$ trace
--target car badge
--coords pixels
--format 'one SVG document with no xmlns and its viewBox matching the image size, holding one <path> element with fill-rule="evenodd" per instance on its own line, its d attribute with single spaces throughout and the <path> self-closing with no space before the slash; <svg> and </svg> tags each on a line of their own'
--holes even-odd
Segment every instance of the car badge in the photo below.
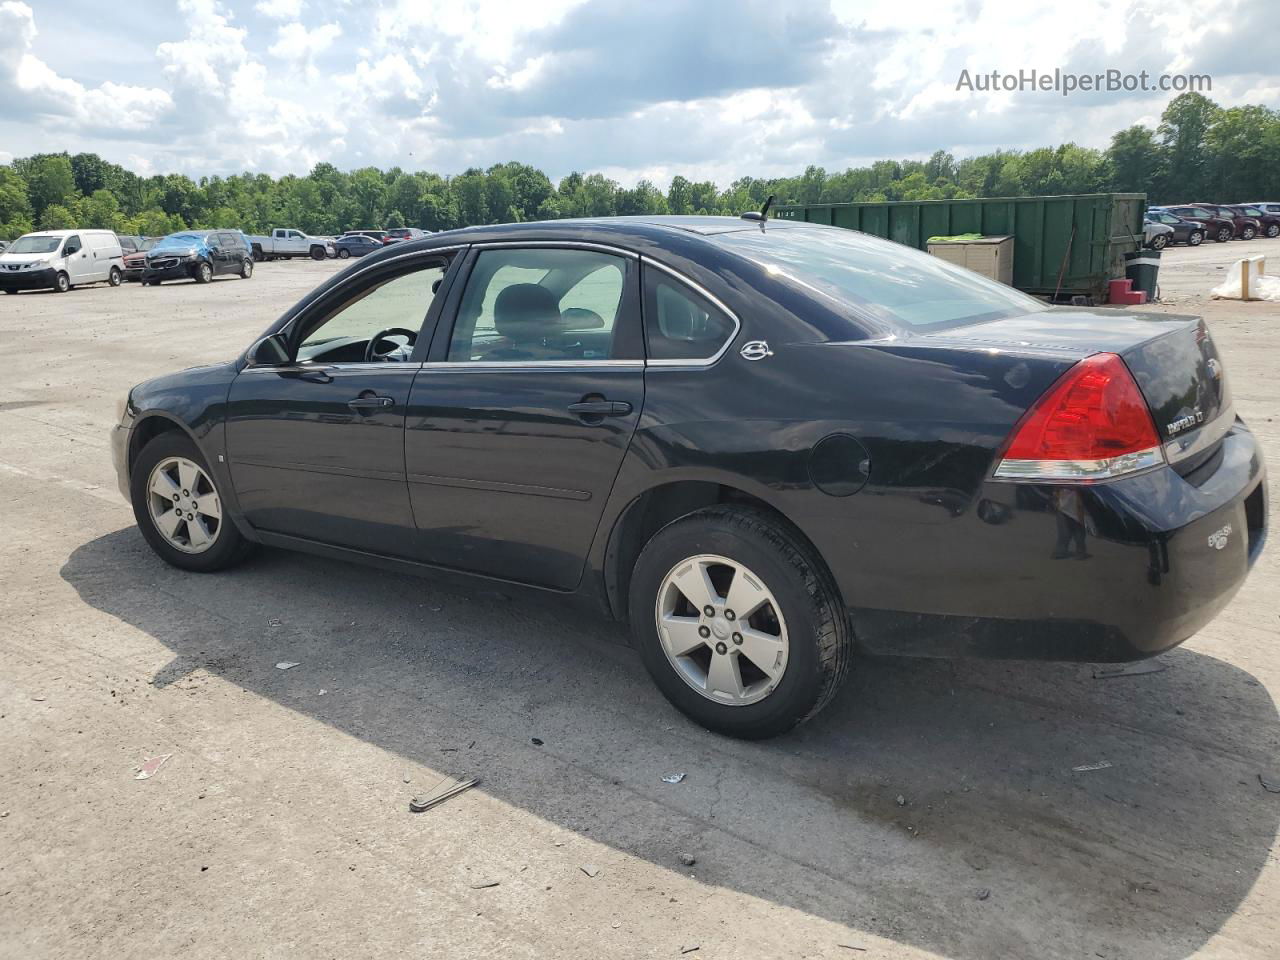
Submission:
<svg viewBox="0 0 1280 960">
<path fill-rule="evenodd" d="M 1217 359 L 1211 358 L 1207 360 L 1206 365 L 1209 373 L 1215 380 L 1221 378 L 1221 365 Z"/>
<path fill-rule="evenodd" d="M 1208 536 L 1207 541 L 1209 547 L 1218 550 L 1224 549 L 1227 545 L 1229 537 L 1233 531 L 1232 525 L 1228 524 Z"/>
<path fill-rule="evenodd" d="M 755 340 L 746 343 L 740 350 L 740 355 L 745 359 L 749 361 L 758 361 L 773 355 L 773 351 L 769 347 L 768 342 L 761 340 Z"/>
</svg>

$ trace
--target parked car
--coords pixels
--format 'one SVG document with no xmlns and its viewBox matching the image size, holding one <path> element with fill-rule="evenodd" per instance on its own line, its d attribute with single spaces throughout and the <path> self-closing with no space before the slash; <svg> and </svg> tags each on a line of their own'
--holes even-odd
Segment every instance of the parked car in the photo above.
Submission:
<svg viewBox="0 0 1280 960">
<path fill-rule="evenodd" d="M 1223 217 L 1201 206 L 1180 205 L 1159 208 L 1178 217 L 1198 222 L 1204 225 L 1206 231 L 1206 235 L 1213 238 L 1215 242 L 1227 242 L 1235 236 L 1236 230 L 1234 218 Z"/>
<path fill-rule="evenodd" d="M 1244 205 L 1257 208 L 1268 214 L 1280 215 L 1280 202 L 1252 202 Z"/>
<path fill-rule="evenodd" d="M 78 285 L 101 282 L 116 286 L 122 282 L 123 270 L 122 249 L 113 231 L 92 230 L 52 230 L 26 234 L 14 241 L 0 256 L 0 289 L 11 295 L 21 290 L 48 289 L 65 292 Z"/>
<path fill-rule="evenodd" d="M 1172 231 L 1167 243 L 1183 243 L 1193 246 L 1201 245 L 1205 237 L 1205 225 L 1201 222 L 1183 219 L 1159 208 L 1152 208 L 1146 212 L 1144 222 L 1168 226 Z"/>
<path fill-rule="evenodd" d="M 1233 204 L 1223 207 L 1242 217 L 1255 220 L 1259 223 L 1258 233 L 1268 238 L 1274 238 L 1280 235 L 1280 213 L 1269 213 L 1257 205 Z"/>
<path fill-rule="evenodd" d="M 1204 208 L 1219 217 L 1231 220 L 1233 224 L 1236 238 L 1244 240 L 1250 240 L 1257 236 L 1261 229 L 1261 225 L 1258 220 L 1238 213 L 1229 206 L 1217 204 L 1197 203 L 1197 206 Z"/>
<path fill-rule="evenodd" d="M 384 230 L 349 230 L 344 232 L 343 236 L 364 235 L 376 240 L 380 243 L 386 244 L 388 241 L 388 231 Z"/>
<path fill-rule="evenodd" d="M 309 257 L 314 260 L 321 260 L 334 255 L 334 239 L 329 237 L 312 236 L 292 228 L 276 228 L 267 236 L 249 236 L 254 260 L 258 261 L 284 258 Z"/>
<path fill-rule="evenodd" d="M 360 257 L 383 249 L 387 245 L 380 241 L 364 234 L 351 234 L 342 236 L 335 241 L 335 255 L 339 258 L 344 259 L 352 257 Z"/>
<path fill-rule="evenodd" d="M 1150 219 L 1144 219 L 1144 246 L 1151 249 L 1162 250 L 1172 239 L 1173 230 L 1171 226 L 1160 223 Z"/>
<path fill-rule="evenodd" d="M 829 703 L 859 649 L 910 654 L 1102 661 L 1144 658 L 1174 646 L 1204 626 L 1233 596 L 1261 552 L 1266 530 L 1265 456 L 1232 405 L 1221 358 L 1204 323 L 1195 317 L 1052 306 L 904 245 L 836 227 L 711 217 L 652 217 L 518 224 L 441 233 L 373 255 L 314 289 L 235 360 L 162 376 L 130 390 L 110 442 L 121 486 L 147 542 L 168 563 L 193 572 L 228 568 L 261 543 L 421 573 L 446 568 L 584 601 L 630 623 L 635 646 L 663 694 L 701 725 L 745 738 L 785 732 Z"/>
<path fill-rule="evenodd" d="M 123 258 L 123 272 L 125 281 L 140 281 L 145 265 L 145 253 L 154 248 L 160 238 L 156 237 L 137 238 L 135 251 L 126 253 Z"/>
<path fill-rule="evenodd" d="M 143 285 L 159 286 L 164 280 L 192 279 L 199 283 L 208 283 L 217 275 L 234 274 L 246 279 L 252 276 L 254 263 L 248 238 L 240 231 L 224 230 L 183 231 L 161 238 L 152 249 L 146 252 L 142 275 Z"/>
<path fill-rule="evenodd" d="M 117 238 L 122 250 L 122 254 L 126 257 L 131 253 L 136 252 L 140 243 L 143 238 L 136 235 L 124 235 L 116 234 Z"/>
<path fill-rule="evenodd" d="M 2 253 L 9 247 L 9 242 L 4 240 L 0 240 L 0 253 Z"/>
<path fill-rule="evenodd" d="M 393 228 L 386 231 L 386 242 L 400 242 L 408 240 L 420 239 L 428 235 L 425 232 L 417 228 L 411 227 L 404 227 L 400 228 Z"/>
</svg>

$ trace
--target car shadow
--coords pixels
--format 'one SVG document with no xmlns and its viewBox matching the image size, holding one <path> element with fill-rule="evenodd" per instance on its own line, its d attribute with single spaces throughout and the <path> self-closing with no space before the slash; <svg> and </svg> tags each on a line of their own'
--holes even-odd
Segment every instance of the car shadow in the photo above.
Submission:
<svg viewBox="0 0 1280 960">
<path fill-rule="evenodd" d="M 1179 959 L 1196 951 L 1234 914 L 1262 870 L 1280 822 L 1280 799 L 1258 783 L 1280 742 L 1275 703 L 1249 673 L 1186 648 L 1161 657 L 1162 671 L 1097 680 L 1085 665 L 861 659 L 846 690 L 827 711 L 792 734 L 763 744 L 727 740 L 691 725 L 660 698 L 618 627 L 560 602 L 271 551 L 217 577 L 183 574 L 156 559 L 132 527 L 87 542 L 70 556 L 60 573 L 86 603 L 155 637 L 174 656 L 151 680 L 161 688 L 200 669 L 416 763 L 484 777 L 480 789 L 553 823 L 669 869 L 678 869 L 675 850 L 698 855 L 697 880 L 951 957 L 1135 956 Z M 677 771 L 688 776 L 677 785 L 660 778 Z M 301 663 L 287 672 L 273 666 L 282 659 Z"/>
</svg>

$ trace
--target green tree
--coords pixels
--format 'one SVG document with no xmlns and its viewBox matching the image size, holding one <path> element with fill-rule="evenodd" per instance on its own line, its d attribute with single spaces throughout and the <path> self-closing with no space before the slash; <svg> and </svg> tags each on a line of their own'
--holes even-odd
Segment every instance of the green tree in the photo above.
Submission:
<svg viewBox="0 0 1280 960">
<path fill-rule="evenodd" d="M 1203 194 L 1208 186 L 1208 159 L 1206 155 L 1206 136 L 1221 111 L 1217 105 L 1199 93 L 1184 93 L 1173 99 L 1164 110 L 1157 131 L 1167 155 L 1169 177 L 1168 190 L 1178 198 L 1177 202 L 1193 202 L 1206 199 Z"/>
</svg>

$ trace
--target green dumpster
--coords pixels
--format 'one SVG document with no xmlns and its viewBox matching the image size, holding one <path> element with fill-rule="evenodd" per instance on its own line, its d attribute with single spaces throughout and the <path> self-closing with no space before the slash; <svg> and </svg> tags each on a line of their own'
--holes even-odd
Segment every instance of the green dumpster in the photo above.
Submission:
<svg viewBox="0 0 1280 960">
<path fill-rule="evenodd" d="M 1124 253 L 1141 250 L 1146 194 L 1089 194 L 1060 196 L 787 205 L 776 207 L 770 215 L 777 219 L 818 223 L 858 230 L 924 250 L 930 237 L 971 233 L 1014 236 L 1013 285 L 1029 293 L 1064 298 L 1081 295 L 1103 302 L 1109 280 L 1125 276 Z"/>
</svg>

